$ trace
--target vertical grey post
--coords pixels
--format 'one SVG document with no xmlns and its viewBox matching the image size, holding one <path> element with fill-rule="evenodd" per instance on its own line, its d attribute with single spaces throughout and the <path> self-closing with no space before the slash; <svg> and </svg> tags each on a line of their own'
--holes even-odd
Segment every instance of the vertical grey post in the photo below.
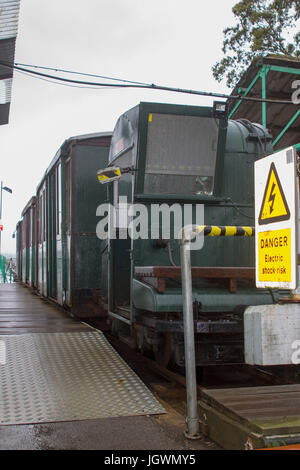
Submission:
<svg viewBox="0 0 300 470">
<path fill-rule="evenodd" d="M 187 429 L 185 432 L 185 436 L 190 439 L 199 439 L 199 423 L 197 399 L 196 371 L 195 356 L 194 320 L 193 315 L 192 286 L 191 264 L 190 251 L 190 239 L 186 239 L 186 235 L 183 230 L 183 236 L 180 243 L 181 265 L 182 288 L 183 308 L 184 332 L 185 356 L 186 381 L 187 399 Z"/>
</svg>

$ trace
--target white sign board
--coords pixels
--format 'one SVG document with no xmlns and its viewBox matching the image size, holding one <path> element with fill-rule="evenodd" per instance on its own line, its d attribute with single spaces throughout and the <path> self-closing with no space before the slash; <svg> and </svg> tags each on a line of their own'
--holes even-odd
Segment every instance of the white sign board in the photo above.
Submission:
<svg viewBox="0 0 300 470">
<path fill-rule="evenodd" d="M 296 174 L 295 169 L 296 156 L 295 149 L 291 147 L 270 156 L 263 158 L 255 163 L 255 182 L 256 256 L 256 286 L 260 288 L 272 288 L 295 289 L 297 280 L 296 261 Z"/>
</svg>

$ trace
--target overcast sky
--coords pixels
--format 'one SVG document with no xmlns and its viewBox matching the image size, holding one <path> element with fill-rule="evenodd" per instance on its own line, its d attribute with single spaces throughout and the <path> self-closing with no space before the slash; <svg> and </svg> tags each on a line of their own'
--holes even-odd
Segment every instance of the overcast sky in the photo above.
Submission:
<svg viewBox="0 0 300 470">
<path fill-rule="evenodd" d="M 207 2 L 196 0 L 86 0 L 21 0 L 21 7 L 15 60 L 22 63 L 56 67 L 176 87 L 221 92 L 227 92 L 226 84 L 218 84 L 212 77 L 211 67 L 222 56 L 223 29 L 233 23 L 232 7 L 237 0 L 211 0 Z M 11 237 L 25 204 L 36 191 L 37 186 L 52 158 L 65 139 L 75 135 L 112 130 L 119 115 L 141 101 L 148 101 L 198 105 L 212 105 L 212 99 L 157 91 L 105 89 L 95 90 L 62 86 L 40 80 L 15 72 L 9 125 L 0 126 L 1 164 L 0 180 L 13 189 L 13 195 L 3 192 L 3 214 L 2 253 L 15 252 L 15 240 Z"/>
</svg>

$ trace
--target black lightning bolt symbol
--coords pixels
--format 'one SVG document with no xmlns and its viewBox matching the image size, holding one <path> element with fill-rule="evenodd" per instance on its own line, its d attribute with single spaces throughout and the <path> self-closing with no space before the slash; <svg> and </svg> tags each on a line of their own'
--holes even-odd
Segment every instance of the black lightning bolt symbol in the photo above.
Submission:
<svg viewBox="0 0 300 470">
<path fill-rule="evenodd" d="M 276 185 L 274 182 L 273 185 L 272 190 L 270 195 L 269 200 L 268 202 L 272 203 L 270 205 L 270 213 L 271 215 L 274 209 L 273 208 L 275 200 L 276 194 L 273 194 L 275 190 L 276 186 Z"/>
</svg>

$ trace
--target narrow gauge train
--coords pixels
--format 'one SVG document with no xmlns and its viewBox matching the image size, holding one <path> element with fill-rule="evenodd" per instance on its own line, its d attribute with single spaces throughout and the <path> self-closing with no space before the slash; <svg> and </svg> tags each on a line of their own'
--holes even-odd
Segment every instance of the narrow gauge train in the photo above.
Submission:
<svg viewBox="0 0 300 470">
<path fill-rule="evenodd" d="M 263 126 L 246 121 L 228 121 L 226 114 L 218 111 L 218 102 L 212 107 L 199 107 L 149 103 L 141 103 L 120 117 L 114 129 L 109 156 L 109 166 L 134 170 L 125 172 L 120 179 L 109 184 L 109 201 L 121 213 L 120 197 L 126 197 L 129 204 L 142 204 L 148 208 L 149 233 L 158 220 L 153 220 L 150 205 L 163 205 L 170 207 L 174 204 L 204 205 L 204 225 L 254 225 L 254 161 L 273 152 L 271 136 Z M 121 236 L 108 240 L 106 255 L 108 267 L 108 313 L 113 331 L 123 338 L 133 338 L 140 350 L 151 351 L 161 364 L 184 366 L 184 351 L 179 243 L 171 232 L 169 239 L 164 239 L 160 233 L 154 241 L 149 235 L 147 239 L 124 237 L 123 220 L 120 216 L 119 232 Z M 197 365 L 244 363 L 243 328 L 243 313 L 249 305 L 265 305 L 274 303 L 283 292 L 255 289 L 255 271 L 254 238 L 242 238 L 205 238 L 203 249 L 191 252 L 192 265 L 196 355 Z"/>
<path fill-rule="evenodd" d="M 36 290 L 41 295 L 49 298 L 68 309 L 75 316 L 86 317 L 103 316 L 98 301 L 100 291 L 101 265 L 98 261 L 102 242 L 97 238 L 95 230 L 97 221 L 95 207 L 106 198 L 106 190 L 98 185 L 95 175 L 100 164 L 107 165 L 111 133 L 98 133 L 73 137 L 65 141 L 56 154 L 37 189 L 36 195 L 32 197 L 22 212 L 22 219 L 17 226 L 17 273 L 20 280 Z"/>
<path fill-rule="evenodd" d="M 202 107 L 149 103 L 141 103 L 122 115 L 115 126 L 108 155 L 109 135 L 97 137 L 103 148 L 93 147 L 92 166 L 85 157 L 80 164 L 81 147 L 90 152 L 85 146 L 88 139 L 69 139 L 61 149 L 38 188 L 37 195 L 25 208 L 22 222 L 18 227 L 18 245 L 19 273 L 23 280 L 32 284 L 42 295 L 50 297 L 68 308 L 79 317 L 105 316 L 113 332 L 121 338 L 141 350 L 153 353 L 157 361 L 165 365 L 184 366 L 184 354 L 179 244 L 172 233 L 167 240 L 158 234 L 157 239 L 132 239 L 119 224 L 116 229 L 117 235 L 114 239 L 96 240 L 95 231 L 97 222 L 95 216 L 98 205 L 107 201 L 120 212 L 119 198 L 126 196 L 129 204 L 142 204 L 148 208 L 154 204 L 171 208 L 172 204 L 192 205 L 194 214 L 196 205 L 203 204 L 205 225 L 254 225 L 254 161 L 272 152 L 271 135 L 262 126 L 244 121 L 231 121 L 216 107 Z M 274 303 L 283 292 L 255 289 L 254 239 L 205 238 L 203 249 L 192 251 L 192 266 L 197 365 L 243 363 L 243 313 L 247 306 Z M 97 170 L 109 166 L 131 169 L 119 180 L 105 186 L 97 183 L 95 164 L 97 160 Z M 35 261 L 31 263 L 36 276 L 28 274 L 31 268 L 24 268 L 24 253 L 34 253 L 34 246 L 36 251 Z M 80 304 L 88 292 L 92 292 L 99 310 Z M 55 183 L 60 180 L 59 192 L 55 192 Z M 149 209 L 149 231 L 153 222 Z M 70 157 L 75 148 L 78 160 Z M 27 225 L 29 220 L 33 223 L 31 232 Z M 55 170 L 60 163 L 61 170 Z"/>
</svg>

